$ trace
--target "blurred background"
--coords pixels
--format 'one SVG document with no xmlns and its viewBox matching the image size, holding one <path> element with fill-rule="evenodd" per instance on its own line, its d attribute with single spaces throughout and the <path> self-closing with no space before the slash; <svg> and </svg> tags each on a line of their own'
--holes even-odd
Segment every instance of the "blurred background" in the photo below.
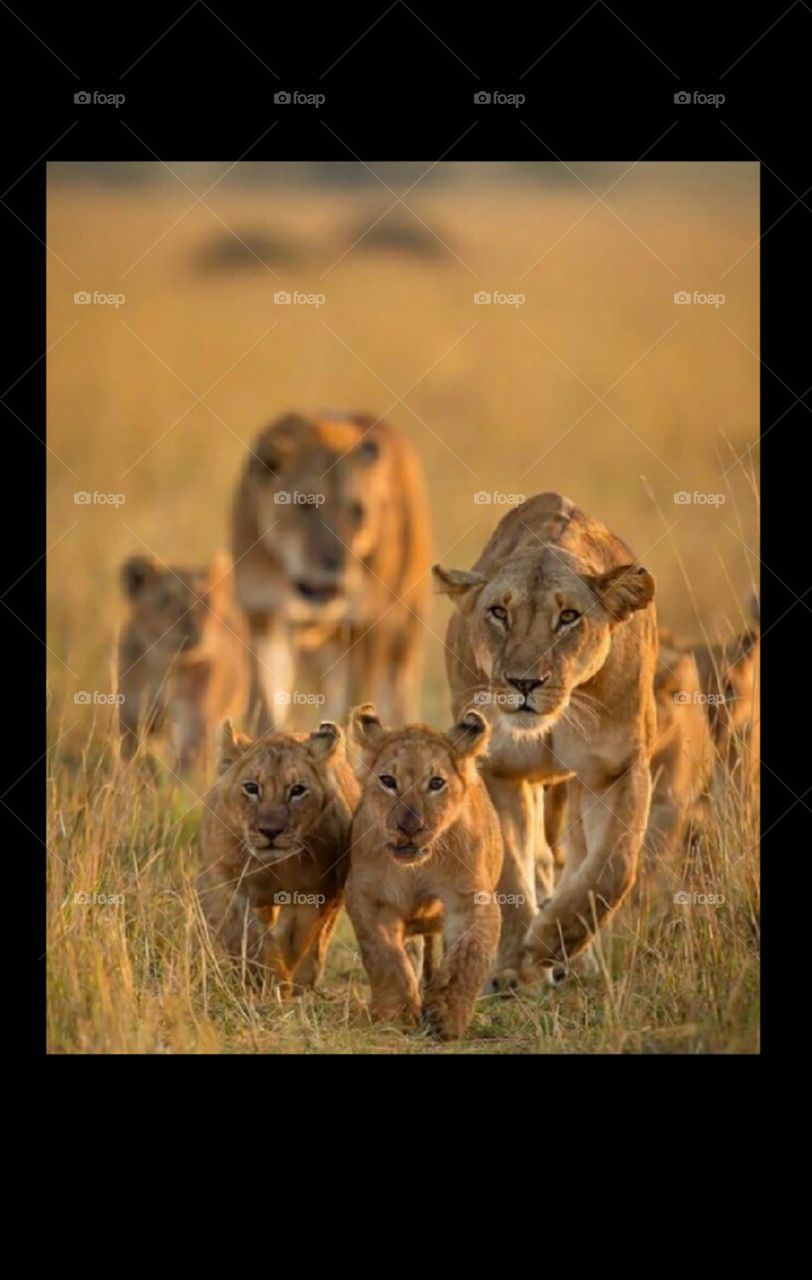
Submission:
<svg viewBox="0 0 812 1280">
<path fill-rule="evenodd" d="M 424 461 L 433 509 L 435 557 L 449 567 L 470 567 L 509 502 L 549 488 L 563 492 L 621 535 L 657 578 L 659 619 L 688 637 L 724 638 L 744 624 L 757 582 L 758 282 L 758 170 L 755 164 L 426 163 L 50 164 L 48 198 L 49 655 L 54 723 L 80 741 L 88 727 L 72 700 L 77 689 L 114 690 L 114 647 L 123 608 L 118 585 L 119 562 L 132 552 L 149 552 L 172 564 L 203 565 L 228 541 L 228 508 L 247 443 L 281 411 L 336 406 L 383 414 L 411 437 Z M 428 635 L 423 715 L 442 724 L 448 714 L 442 644 L 449 604 L 437 598 Z M 279 291 L 317 298 L 285 305 L 273 301 Z"/>
</svg>

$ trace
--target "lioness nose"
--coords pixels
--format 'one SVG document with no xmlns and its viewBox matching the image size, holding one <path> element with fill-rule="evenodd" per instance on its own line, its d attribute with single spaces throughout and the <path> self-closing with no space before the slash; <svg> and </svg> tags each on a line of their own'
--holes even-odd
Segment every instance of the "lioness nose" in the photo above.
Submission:
<svg viewBox="0 0 812 1280">
<path fill-rule="evenodd" d="M 405 809 L 399 814 L 397 824 L 399 830 L 407 835 L 413 835 L 420 831 L 423 825 L 422 821 L 419 816 L 409 809 Z"/>
<path fill-rule="evenodd" d="M 283 832 L 284 828 L 260 827 L 258 829 L 261 835 L 267 839 L 271 844 L 275 838 Z"/>
<path fill-rule="evenodd" d="M 542 687 L 550 677 L 547 675 L 539 679 L 529 679 L 508 677 L 508 682 L 526 697 L 537 688 Z"/>
</svg>

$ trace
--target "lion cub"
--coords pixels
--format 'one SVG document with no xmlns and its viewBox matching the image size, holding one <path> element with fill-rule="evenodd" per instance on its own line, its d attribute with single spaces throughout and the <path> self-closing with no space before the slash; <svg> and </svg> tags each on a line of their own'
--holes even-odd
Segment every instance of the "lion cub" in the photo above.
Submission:
<svg viewBox="0 0 812 1280">
<path fill-rule="evenodd" d="M 122 586 L 131 610 L 119 644 L 120 725 L 124 755 L 130 757 L 137 747 L 140 734 L 159 732 L 166 723 L 171 735 L 177 767 L 183 772 L 203 762 L 211 729 L 226 716 L 241 714 L 248 696 L 248 656 L 244 624 L 231 598 L 231 565 L 228 555 L 219 555 L 208 570 L 189 570 L 164 566 L 144 556 L 130 557 L 122 567 Z"/>
<path fill-rule="evenodd" d="M 352 714 L 352 733 L 366 766 L 361 799 L 353 824 L 353 852 L 347 886 L 347 909 L 355 930 L 372 990 L 371 1011 L 375 1019 L 403 1018 L 415 1025 L 421 1019 L 442 1039 L 454 1039 L 465 1033 L 473 1014 L 475 1000 L 491 968 L 498 947 L 501 914 L 495 892 L 502 865 L 502 843 L 498 820 L 474 761 L 485 748 L 490 732 L 481 714 L 470 709 L 446 735 L 418 724 L 394 731 L 383 728 L 372 706 L 367 703 Z M 441 934 L 445 956 L 426 984 L 422 1000 L 415 971 L 403 944 L 412 936 Z"/>
<path fill-rule="evenodd" d="M 234 733 L 228 720 L 222 728 L 218 779 L 208 793 L 202 827 L 202 847 L 206 865 L 196 883 L 203 914 L 233 959 L 244 962 L 252 978 L 270 977 L 285 995 L 316 985 L 323 969 L 329 942 L 341 906 L 353 810 L 358 801 L 359 787 L 345 757 L 342 732 L 333 722 L 323 722 L 313 734 L 270 733 L 256 741 Z"/>
</svg>

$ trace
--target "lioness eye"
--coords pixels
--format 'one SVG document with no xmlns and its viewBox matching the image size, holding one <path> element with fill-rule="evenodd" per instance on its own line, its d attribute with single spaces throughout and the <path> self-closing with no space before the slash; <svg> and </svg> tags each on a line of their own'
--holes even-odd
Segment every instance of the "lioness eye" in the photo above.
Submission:
<svg viewBox="0 0 812 1280">
<path fill-rule="evenodd" d="M 245 781 L 242 785 L 245 793 L 250 796 L 258 796 L 260 789 L 258 783 L 251 781 Z"/>
<path fill-rule="evenodd" d="M 506 610 L 500 606 L 492 606 L 488 612 L 499 621 L 503 623 L 507 622 L 508 615 Z"/>
<path fill-rule="evenodd" d="M 429 786 L 429 790 L 434 791 L 440 791 L 445 785 L 445 780 L 439 776 L 434 776 L 430 779 Z"/>
<path fill-rule="evenodd" d="M 565 625 L 569 624 L 577 620 L 581 616 L 577 610 L 571 609 L 564 609 L 559 616 L 559 625 Z"/>
<path fill-rule="evenodd" d="M 380 775 L 379 780 L 384 787 L 390 790 L 396 790 L 396 779 L 390 775 Z"/>
<path fill-rule="evenodd" d="M 290 788 L 289 797 L 293 799 L 299 798 L 307 792 L 307 787 L 302 784 L 295 784 Z"/>
</svg>

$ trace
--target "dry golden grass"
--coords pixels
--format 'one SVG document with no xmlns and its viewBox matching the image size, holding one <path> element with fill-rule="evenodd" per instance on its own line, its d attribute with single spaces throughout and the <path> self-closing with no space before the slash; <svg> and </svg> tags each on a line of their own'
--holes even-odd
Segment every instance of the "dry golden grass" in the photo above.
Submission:
<svg viewBox="0 0 812 1280">
<path fill-rule="evenodd" d="M 246 442 L 281 409 L 333 404 L 382 411 L 410 433 L 425 459 L 433 506 L 435 554 L 447 565 L 469 566 L 505 508 L 473 502 L 478 490 L 528 494 L 552 487 L 566 493 L 623 535 L 657 577 L 660 620 L 689 636 L 721 639 L 747 623 L 747 603 L 756 588 L 757 252 L 756 166 L 641 166 L 607 197 L 613 216 L 571 179 L 556 187 L 417 188 L 407 200 L 454 250 L 424 260 L 348 247 L 347 231 L 386 207 L 375 199 L 303 190 L 266 194 L 223 183 L 184 217 L 194 198 L 181 188 L 79 189 L 52 180 L 49 207 L 49 614 L 50 684 L 48 1033 L 53 1052 L 751 1052 L 757 1045 L 757 816 L 754 796 L 739 797 L 735 778 L 717 796 L 717 817 L 691 891 L 725 896 L 723 906 L 668 907 L 655 920 L 628 906 L 603 937 L 604 973 L 555 993 L 482 1001 L 468 1040 L 443 1049 L 365 1020 L 363 974 L 346 921 L 331 952 L 325 997 L 281 1009 L 251 995 L 223 968 L 201 929 L 192 892 L 199 813 L 194 792 L 145 759 L 125 769 L 116 758 L 113 714 L 107 707 L 74 704 L 77 690 L 113 691 L 120 560 L 145 548 L 172 562 L 204 563 L 226 540 L 228 502 Z M 194 267 L 199 249 L 228 235 L 218 217 L 235 229 L 267 230 L 298 245 L 297 266 L 206 275 Z M 431 622 L 422 715 L 442 724 L 449 715 L 441 646 L 448 605 L 438 599 Z M 276 289 L 325 293 L 323 307 L 274 307 Z M 673 293 L 680 289 L 725 293 L 724 306 L 674 306 Z M 525 293 L 522 308 L 473 305 L 479 289 Z M 73 305 L 78 289 L 126 295 L 121 308 Z M 677 490 L 725 494 L 722 506 L 673 504 Z M 124 505 L 74 505 L 78 491 L 124 494 Z M 75 893 L 124 895 L 122 905 L 77 905 Z"/>
</svg>

